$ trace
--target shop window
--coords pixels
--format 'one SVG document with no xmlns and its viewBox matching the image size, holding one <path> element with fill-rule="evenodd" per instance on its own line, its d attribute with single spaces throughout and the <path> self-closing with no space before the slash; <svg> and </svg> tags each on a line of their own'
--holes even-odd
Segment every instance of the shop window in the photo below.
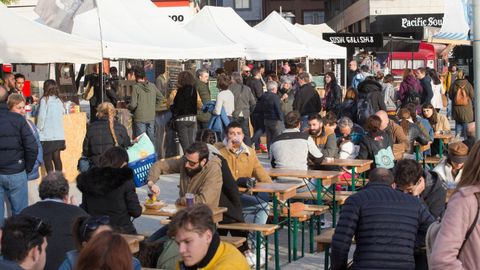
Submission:
<svg viewBox="0 0 480 270">
<path fill-rule="evenodd" d="M 234 8 L 238 10 L 239 9 L 250 9 L 251 5 L 250 0 L 235 0 L 234 3 Z"/>
<path fill-rule="evenodd" d="M 323 11 L 304 11 L 303 14 L 303 23 L 306 24 L 320 24 L 325 22 L 325 12 Z"/>
</svg>

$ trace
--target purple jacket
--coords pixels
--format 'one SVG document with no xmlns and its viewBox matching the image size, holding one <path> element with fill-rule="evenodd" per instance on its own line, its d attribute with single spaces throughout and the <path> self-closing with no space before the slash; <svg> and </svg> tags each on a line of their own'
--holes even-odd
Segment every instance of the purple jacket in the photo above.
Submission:
<svg viewBox="0 0 480 270">
<path fill-rule="evenodd" d="M 409 75 L 401 82 L 400 87 L 398 92 L 399 98 L 403 105 L 405 103 L 405 99 L 407 95 L 409 88 L 414 88 L 417 92 L 421 94 L 423 90 L 421 85 L 419 81 L 412 75 Z"/>
</svg>

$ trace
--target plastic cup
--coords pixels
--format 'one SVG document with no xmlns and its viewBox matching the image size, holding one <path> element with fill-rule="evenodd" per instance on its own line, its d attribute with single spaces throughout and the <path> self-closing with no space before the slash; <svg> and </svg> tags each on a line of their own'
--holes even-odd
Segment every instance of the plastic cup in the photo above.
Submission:
<svg viewBox="0 0 480 270">
<path fill-rule="evenodd" d="M 194 198 L 195 198 L 193 193 L 187 193 L 185 194 L 186 202 L 186 206 L 189 207 L 193 207 L 195 202 L 194 203 Z"/>
</svg>

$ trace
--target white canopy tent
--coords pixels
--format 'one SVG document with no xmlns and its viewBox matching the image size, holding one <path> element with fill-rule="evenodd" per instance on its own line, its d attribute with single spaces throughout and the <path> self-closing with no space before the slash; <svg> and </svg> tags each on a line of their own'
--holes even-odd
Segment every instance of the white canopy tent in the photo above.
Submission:
<svg viewBox="0 0 480 270">
<path fill-rule="evenodd" d="M 295 26 L 300 28 L 322 39 L 323 39 L 323 33 L 335 33 L 335 31 L 325 23 L 319 24 L 306 24 L 304 25 L 297 23 L 296 22 Z"/>
<path fill-rule="evenodd" d="M 293 43 L 302 44 L 307 47 L 307 57 L 311 59 L 346 59 L 346 48 L 333 44 L 317 37 L 293 25 L 282 17 L 276 11 L 272 11 L 265 19 L 254 27 L 254 28 L 263 32 L 289 41 Z"/>
<path fill-rule="evenodd" d="M 5 5 L 0 4 L 0 17 L 3 23 L 0 24 L 0 63 L 53 63 L 58 62 L 81 63 L 93 63 L 101 61 L 101 49 L 100 42 L 86 39 L 59 31 L 25 18 L 8 9 Z"/>
<path fill-rule="evenodd" d="M 245 51 L 246 59 L 251 60 L 265 60 L 286 59 L 290 58 L 303 57 L 307 55 L 306 47 L 300 44 L 296 44 L 264 33 L 251 27 L 230 7 L 217 7 L 205 6 L 199 13 L 195 15 L 191 21 L 184 26 L 184 28 L 215 43 L 220 44 L 228 43 L 233 44 L 241 44 Z"/>
<path fill-rule="evenodd" d="M 216 43 L 210 41 L 192 34 L 177 25 L 167 17 L 157 13 L 158 9 L 151 1 L 145 0 L 130 1 L 126 0 L 103 0 L 94 2 L 99 6 L 76 15 L 73 20 L 72 33 L 93 40 L 102 40 L 104 58 L 159 59 L 174 59 L 178 60 L 195 59 L 234 58 L 242 57 L 244 54 L 241 47 L 237 45 Z M 92 0 L 85 0 L 83 5 L 92 5 Z M 59 15 L 59 21 L 63 18 Z M 48 14 L 52 16 L 57 14 Z"/>
</svg>

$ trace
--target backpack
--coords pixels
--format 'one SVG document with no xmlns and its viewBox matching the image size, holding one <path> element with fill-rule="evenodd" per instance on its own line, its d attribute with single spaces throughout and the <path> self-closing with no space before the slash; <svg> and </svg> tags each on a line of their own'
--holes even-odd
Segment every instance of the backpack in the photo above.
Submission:
<svg viewBox="0 0 480 270">
<path fill-rule="evenodd" d="M 381 168 L 391 169 L 394 167 L 395 159 L 392 148 L 389 145 L 388 147 L 384 149 L 380 149 L 374 156 L 374 161 L 376 165 L 376 167 Z"/>
<path fill-rule="evenodd" d="M 356 120 L 357 124 L 361 125 L 362 126 L 366 123 L 368 118 L 375 113 L 370 100 L 370 94 L 366 94 L 368 95 L 364 98 L 359 99 L 357 103 L 357 109 Z"/>
<path fill-rule="evenodd" d="M 408 88 L 405 99 L 405 105 L 411 103 L 418 105 L 421 104 L 421 96 L 419 92 L 414 88 L 412 86 L 408 86 Z"/>
<path fill-rule="evenodd" d="M 431 259 L 432 259 L 431 255 L 433 246 L 435 242 L 435 240 L 441 227 L 441 222 L 442 221 L 438 220 L 434 222 L 428 227 L 428 228 L 425 239 L 426 245 L 426 252 L 428 261 L 428 265 L 431 265 Z M 477 212 L 473 222 L 467 231 L 464 239 L 457 255 L 457 259 L 458 258 L 466 242 L 475 228 L 477 224 L 480 212 L 480 192 L 476 193 L 475 194 L 475 195 L 477 199 Z"/>
<path fill-rule="evenodd" d="M 468 105 L 470 100 L 466 92 L 465 87 L 466 86 L 458 86 L 458 89 L 455 95 L 454 104 L 454 105 L 459 106 L 466 106 Z"/>
</svg>

